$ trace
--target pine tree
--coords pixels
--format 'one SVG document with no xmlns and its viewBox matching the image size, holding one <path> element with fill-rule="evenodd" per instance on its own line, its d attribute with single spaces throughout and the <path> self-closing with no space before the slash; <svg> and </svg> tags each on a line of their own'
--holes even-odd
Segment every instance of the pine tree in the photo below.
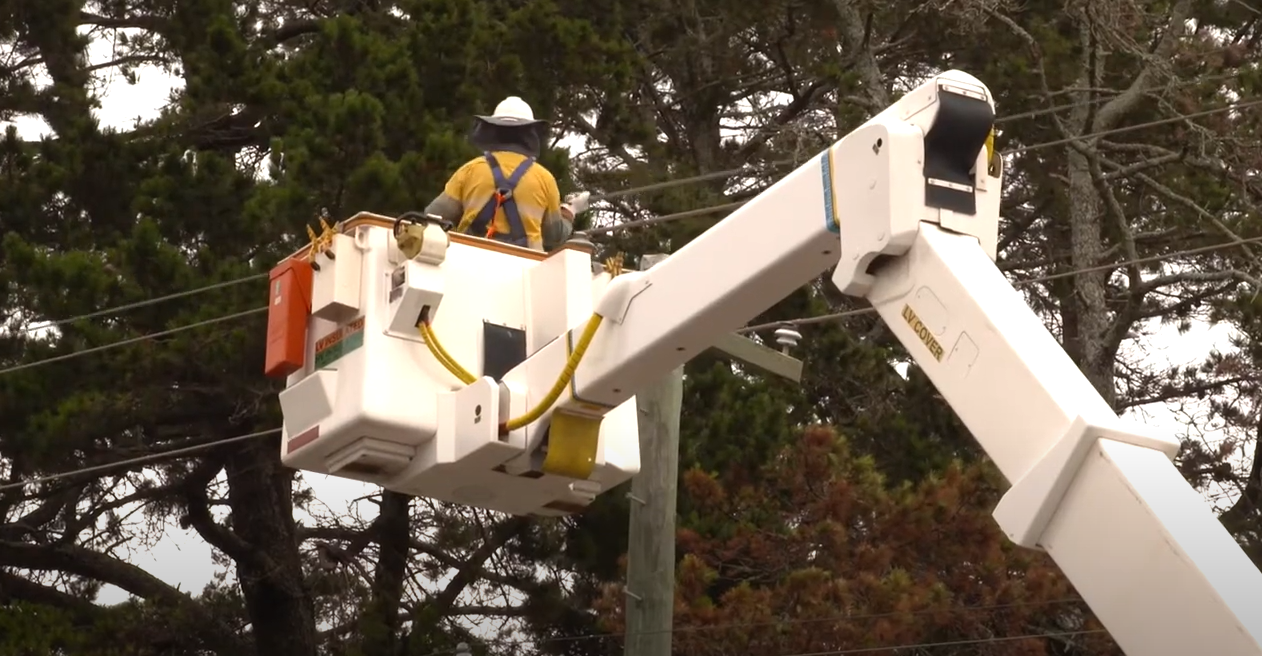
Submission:
<svg viewBox="0 0 1262 656">
<path fill-rule="evenodd" d="M 622 193 L 589 218 L 599 224 L 746 200 L 890 102 L 917 78 L 951 66 L 971 71 L 989 84 L 1001 110 L 1000 148 L 1030 149 L 1008 158 L 1000 265 L 1015 278 L 1049 277 L 1022 290 L 1117 409 L 1253 389 L 1256 273 L 1249 245 L 1172 255 L 1257 232 L 1257 114 L 1240 110 L 1180 119 L 1257 91 L 1257 21 L 1238 3 L 1159 3 L 1139 11 L 1117 2 L 1006 4 L 779 0 L 769 3 L 443 0 L 50 2 L 15 3 L 0 25 L 10 56 L 0 71 L 0 117 L 40 117 L 52 136 L 28 143 L 10 129 L 0 141 L 0 278 L 6 329 L 0 339 L 0 367 L 23 365 L 262 307 L 262 275 L 299 245 L 316 215 L 418 209 L 471 152 L 463 139 L 471 117 L 510 93 L 522 95 L 560 130 L 580 131 L 593 141 L 589 155 L 549 152 L 544 161 L 570 187 Z M 285 653 L 431 654 L 470 637 L 464 613 L 516 620 L 532 638 L 572 637 L 595 629 L 591 603 L 619 573 L 626 502 L 611 492 L 587 513 L 561 521 L 525 522 L 383 493 L 374 522 L 339 517 L 308 527 L 292 519 L 313 495 L 279 460 L 274 435 L 178 458 L 0 491 L 0 567 L 0 598 L 15 648 L 82 654 Z M 684 500 L 686 621 L 710 622 L 699 600 L 710 595 L 734 622 L 757 616 L 746 600 L 784 592 L 763 582 L 775 561 L 744 579 L 714 547 L 771 528 L 801 541 L 778 499 L 761 500 L 753 520 L 724 521 L 707 489 L 740 496 L 768 474 L 788 491 L 799 485 L 766 462 L 802 450 L 803 427 L 823 422 L 848 438 L 844 446 L 811 446 L 841 458 L 823 478 L 857 476 L 865 487 L 849 496 L 879 508 L 889 536 L 903 517 L 932 517 L 934 495 L 995 488 L 970 437 L 913 365 L 904 379 L 893 367 L 909 358 L 870 313 L 803 328 L 807 376 L 797 390 L 701 357 L 688 366 L 684 461 L 692 473 Z M 0 375 L 0 448 L 9 481 L 107 463 L 278 426 L 277 386 L 262 380 L 262 313 Z M 983 512 L 994 500 L 980 493 L 966 508 L 980 535 L 902 556 L 909 583 L 873 578 L 871 611 L 948 603 L 922 594 L 934 572 L 952 595 L 986 595 L 948 575 L 962 563 L 1017 564 L 1003 592 L 1013 598 L 1032 576 L 1043 596 L 1065 585 L 1041 563 L 994 541 Z M 1189 322 L 1211 309 L 1246 332 L 1241 354 L 1226 353 L 1191 371 L 1135 371 L 1121 348 L 1156 321 Z M 120 545 L 142 546 L 146 530 L 172 522 L 214 545 L 231 575 L 199 594 L 180 591 L 125 561 Z M 160 64 L 184 84 L 160 117 L 129 129 L 106 129 L 94 116 L 101 74 L 133 75 L 138 64 Z M 602 236 L 602 252 L 671 252 L 724 216 L 720 213 Z M 1029 619 L 1042 631 L 1065 619 L 1044 614 L 1023 619 L 935 619 L 924 629 L 891 619 L 888 638 L 975 636 Z M 1180 464 L 1194 483 L 1257 486 L 1257 468 L 1223 468 L 1228 449 L 1201 446 L 1192 435 Z M 827 274 L 753 320 L 756 324 L 863 307 L 831 292 Z M 1210 411 L 1230 421 L 1237 448 L 1255 454 L 1251 403 L 1219 398 Z M 74 316 L 250 276 L 250 282 L 85 319 Z M 506 611 L 464 607 L 461 596 L 507 590 L 529 600 Z M 748 174 L 632 194 L 633 187 L 743 166 Z M 1250 549 L 1257 549 L 1256 511 L 1244 504 L 1228 517 Z M 84 61 L 90 29 L 116 40 L 111 64 Z M 140 600 L 111 610 L 90 603 L 104 584 L 119 585 Z M 598 653 L 600 640 L 546 642 L 548 652 Z M 722 576 L 714 590 L 694 583 L 712 569 Z M 791 630 L 771 646 L 806 638 Z"/>
<path fill-rule="evenodd" d="M 1012 546 L 993 523 L 988 510 L 1000 497 L 1001 483 L 991 467 L 953 463 L 916 484 L 891 482 L 880 473 L 873 458 L 860 455 L 829 429 L 811 427 L 794 444 L 773 454 L 751 482 L 729 483 L 695 468 L 683 476 L 692 509 L 679 539 L 681 558 L 677 575 L 675 652 L 691 654 L 761 653 L 795 654 L 945 643 L 944 653 L 1045 654 L 1047 649 L 1072 646 L 1081 653 L 1116 653 L 1052 562 L 1042 554 Z M 603 603 L 611 631 L 620 630 L 625 596 L 619 586 L 610 586 Z"/>
<path fill-rule="evenodd" d="M 27 363 L 244 312 L 250 316 L 6 374 L 0 380 L 0 442 L 11 480 L 108 463 L 277 427 L 276 386 L 262 379 L 264 286 L 257 279 L 302 243 L 304 228 L 324 212 L 337 219 L 361 210 L 391 213 L 422 207 L 440 190 L 449 172 L 474 153 L 464 139 L 473 113 L 487 111 L 506 94 L 523 95 L 544 116 L 556 113 L 571 90 L 618 77 L 620 40 L 603 28 L 550 3 L 519 4 L 470 0 L 299 5 L 218 0 L 99 4 L 67 0 L 24 8 L 4 24 L 6 40 L 32 63 L 5 70 L 10 113 L 44 117 L 54 136 L 25 143 L 10 129 L 3 144 L 3 275 L 9 333 L 2 348 L 6 364 Z M 299 526 L 293 513 L 311 497 L 280 462 L 276 436 L 205 449 L 198 457 L 162 460 L 146 471 L 130 466 L 11 490 L 3 496 L 0 564 L 63 575 L 78 583 L 74 596 L 57 596 L 52 579 L 12 577 L 19 600 L 66 607 L 111 583 L 140 598 L 144 622 L 185 628 L 173 635 L 133 632 L 135 653 L 172 653 L 181 649 L 314 655 L 325 641 L 366 654 L 393 654 L 405 610 L 414 614 L 412 648 L 424 652 L 447 635 L 466 583 L 423 603 L 404 602 L 405 583 L 419 557 L 481 577 L 483 562 L 462 562 L 481 542 L 459 534 L 421 555 L 413 535 L 471 519 L 445 509 L 411 522 L 412 500 L 386 493 L 374 526 Z M 158 118 L 128 131 L 103 128 L 92 114 L 96 98 L 81 28 L 134 31 L 119 37 L 117 57 L 124 62 L 158 62 L 181 77 L 185 86 Z M 125 562 L 119 546 L 170 520 L 202 537 L 223 556 L 239 583 L 214 586 L 200 596 L 177 590 Z M 32 325 L 247 277 L 251 282 L 117 313 L 63 322 L 46 338 Z M 368 612 L 337 635 L 319 634 L 316 625 L 358 604 Z M 501 542 L 531 542 L 530 532 L 518 521 L 500 524 Z M 513 576 L 518 586 L 534 593 L 554 585 L 538 575 Z M 566 180 L 564 154 L 552 150 L 542 161 Z M 38 63 L 50 73 L 53 85 L 39 90 L 32 81 Z M 372 556 L 369 581 L 359 581 L 357 557 Z M 143 520 L 122 516 L 139 502 Z"/>
</svg>

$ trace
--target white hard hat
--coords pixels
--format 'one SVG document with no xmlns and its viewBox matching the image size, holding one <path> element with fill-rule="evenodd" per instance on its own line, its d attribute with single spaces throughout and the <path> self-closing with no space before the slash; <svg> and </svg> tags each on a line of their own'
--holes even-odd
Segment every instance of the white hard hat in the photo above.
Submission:
<svg viewBox="0 0 1262 656">
<path fill-rule="evenodd" d="M 503 126 L 521 126 L 541 124 L 545 122 L 535 119 L 532 108 L 522 98 L 515 96 L 509 96 L 497 105 L 492 115 L 488 116 L 480 115 L 476 118 L 491 124 Z"/>
</svg>

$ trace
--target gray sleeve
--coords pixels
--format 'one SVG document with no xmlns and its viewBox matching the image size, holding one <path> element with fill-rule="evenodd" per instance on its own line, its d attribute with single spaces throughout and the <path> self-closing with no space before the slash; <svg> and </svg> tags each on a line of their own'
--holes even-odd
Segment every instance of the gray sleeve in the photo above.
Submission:
<svg viewBox="0 0 1262 656">
<path fill-rule="evenodd" d="M 425 213 L 439 216 L 448 221 L 454 226 L 459 225 L 463 212 L 463 207 L 460 201 L 444 193 L 434 199 L 425 209 Z"/>
<path fill-rule="evenodd" d="M 566 242 L 572 233 L 573 229 L 572 223 L 564 219 L 558 210 L 545 213 L 541 228 L 543 239 L 544 252 L 551 252 Z"/>
</svg>

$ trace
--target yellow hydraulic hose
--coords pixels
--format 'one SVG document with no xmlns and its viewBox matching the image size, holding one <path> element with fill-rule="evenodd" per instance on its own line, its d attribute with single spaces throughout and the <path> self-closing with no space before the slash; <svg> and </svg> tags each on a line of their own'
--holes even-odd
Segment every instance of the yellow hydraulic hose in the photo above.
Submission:
<svg viewBox="0 0 1262 656">
<path fill-rule="evenodd" d="M 523 427 L 537 420 L 556 402 L 572 379 L 575 371 L 602 322 L 603 318 L 600 314 L 593 314 L 589 319 L 578 341 L 568 358 L 565 366 L 548 393 L 536 406 L 519 417 L 508 420 L 501 427 L 501 433 L 507 433 Z"/>
<path fill-rule="evenodd" d="M 429 322 L 423 322 L 418 325 L 418 329 L 430 353 L 453 375 L 463 383 L 468 384 L 475 382 L 476 378 L 454 360 L 451 356 L 442 346 L 438 340 Z"/>
</svg>

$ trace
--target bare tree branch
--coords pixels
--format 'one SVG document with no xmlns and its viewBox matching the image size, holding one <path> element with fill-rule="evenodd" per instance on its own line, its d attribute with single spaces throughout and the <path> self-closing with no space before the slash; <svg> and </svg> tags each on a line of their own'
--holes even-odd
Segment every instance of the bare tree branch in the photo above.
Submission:
<svg viewBox="0 0 1262 656">
<path fill-rule="evenodd" d="M 1170 10 L 1166 28 L 1152 52 L 1143 54 L 1147 62 L 1126 90 L 1103 105 L 1096 113 L 1090 131 L 1098 132 L 1114 128 L 1124 116 L 1134 109 L 1143 98 L 1147 88 L 1159 69 L 1165 65 L 1184 30 L 1188 15 L 1192 5 L 1191 0 L 1178 0 Z"/>
</svg>

